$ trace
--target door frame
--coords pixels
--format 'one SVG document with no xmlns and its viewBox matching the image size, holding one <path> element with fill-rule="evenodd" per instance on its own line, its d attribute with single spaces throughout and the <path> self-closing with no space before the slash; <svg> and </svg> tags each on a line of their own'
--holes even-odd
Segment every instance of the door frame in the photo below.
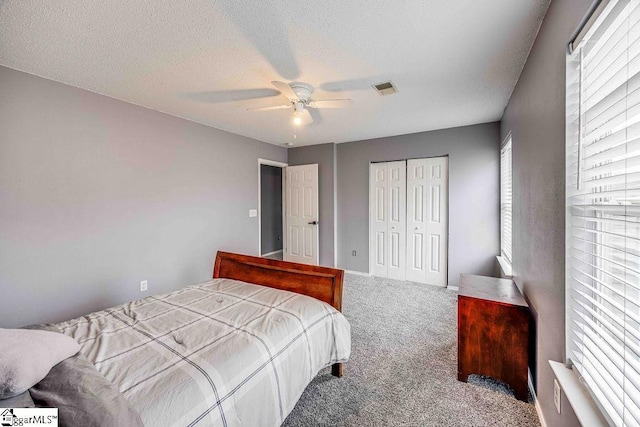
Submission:
<svg viewBox="0 0 640 427">
<path fill-rule="evenodd" d="M 446 279 L 446 284 L 445 288 L 449 287 L 448 278 L 449 265 L 450 241 L 450 172 L 450 158 L 449 154 L 419 157 L 414 157 L 403 159 L 369 161 L 368 180 L 368 234 L 367 238 L 368 242 L 368 250 L 369 254 L 368 265 L 369 269 L 368 276 L 372 276 L 372 261 L 373 263 L 371 231 L 372 226 L 371 221 L 371 207 L 372 193 L 370 173 L 372 164 L 381 163 L 387 163 L 397 161 L 403 161 L 407 162 L 412 159 L 447 158 L 447 196 L 446 194 L 447 202 L 447 217 L 446 240 L 447 245 L 446 262 L 446 271 L 445 275 Z"/>
<path fill-rule="evenodd" d="M 286 218 L 284 214 L 285 210 L 285 169 L 288 165 L 287 163 L 266 159 L 258 158 L 258 207 L 257 211 L 258 223 L 258 256 L 262 256 L 261 237 L 262 226 L 261 221 L 261 212 L 262 208 L 261 203 L 261 165 L 266 165 L 282 168 L 282 182 L 281 186 L 282 196 L 282 208 L 281 206 L 283 217 L 283 255 L 285 250 L 286 238 Z"/>
</svg>

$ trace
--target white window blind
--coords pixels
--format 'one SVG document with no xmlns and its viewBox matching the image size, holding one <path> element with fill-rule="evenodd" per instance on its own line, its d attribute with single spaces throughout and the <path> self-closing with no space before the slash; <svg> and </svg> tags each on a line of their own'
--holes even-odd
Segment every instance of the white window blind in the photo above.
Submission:
<svg viewBox="0 0 640 427">
<path fill-rule="evenodd" d="M 640 426 L 640 0 L 619 0 L 608 3 L 567 61 L 567 145 L 566 149 L 567 197 L 566 271 L 567 279 L 567 356 L 612 424 L 620 426 Z"/>
<path fill-rule="evenodd" d="M 512 250 L 512 144 L 511 137 L 509 137 L 501 150 L 501 189 L 500 193 L 501 201 L 501 255 L 511 264 Z"/>
</svg>

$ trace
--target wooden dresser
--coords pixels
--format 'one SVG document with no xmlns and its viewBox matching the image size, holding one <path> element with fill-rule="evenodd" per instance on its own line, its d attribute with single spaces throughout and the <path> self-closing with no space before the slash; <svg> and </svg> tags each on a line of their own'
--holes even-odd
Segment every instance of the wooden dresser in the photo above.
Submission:
<svg viewBox="0 0 640 427">
<path fill-rule="evenodd" d="M 469 374 L 477 374 L 494 378 L 511 386 L 517 398 L 526 401 L 528 394 L 528 347 L 530 316 L 529 307 L 512 280 L 462 274 L 459 286 L 458 307 L 458 380 L 466 382 Z"/>
</svg>

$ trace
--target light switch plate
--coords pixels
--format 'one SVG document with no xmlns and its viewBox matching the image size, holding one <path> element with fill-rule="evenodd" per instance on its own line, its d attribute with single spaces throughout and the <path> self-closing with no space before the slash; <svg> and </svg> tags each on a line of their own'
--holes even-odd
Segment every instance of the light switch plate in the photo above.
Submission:
<svg viewBox="0 0 640 427">
<path fill-rule="evenodd" d="M 144 292 L 147 291 L 148 287 L 148 283 L 147 280 L 144 280 L 140 282 L 140 292 Z"/>
<path fill-rule="evenodd" d="M 250 209 L 249 212 L 249 217 L 257 217 L 257 209 Z"/>
</svg>

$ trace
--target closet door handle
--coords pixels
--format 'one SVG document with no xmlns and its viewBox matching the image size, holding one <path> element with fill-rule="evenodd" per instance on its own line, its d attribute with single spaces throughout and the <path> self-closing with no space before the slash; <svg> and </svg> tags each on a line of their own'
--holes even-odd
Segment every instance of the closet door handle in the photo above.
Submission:
<svg viewBox="0 0 640 427">
<path fill-rule="evenodd" d="M 318 221 L 312 221 L 307 223 L 310 225 L 317 225 L 318 223 Z"/>
</svg>

